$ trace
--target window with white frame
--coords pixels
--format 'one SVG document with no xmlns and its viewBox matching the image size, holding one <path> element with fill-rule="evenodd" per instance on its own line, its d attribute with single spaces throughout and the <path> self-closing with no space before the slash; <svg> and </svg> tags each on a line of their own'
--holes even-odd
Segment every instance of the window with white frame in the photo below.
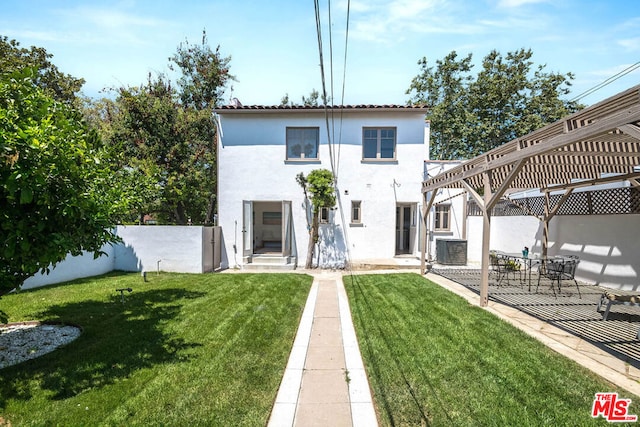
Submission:
<svg viewBox="0 0 640 427">
<path fill-rule="evenodd" d="M 359 224 L 362 222 L 361 211 L 361 201 L 352 201 L 351 204 L 351 223 L 354 224 Z"/>
<path fill-rule="evenodd" d="M 435 206 L 435 210 L 434 231 L 450 231 L 450 216 L 451 204 L 439 204 Z"/>
<path fill-rule="evenodd" d="M 390 128 L 363 128 L 363 135 L 362 156 L 364 160 L 379 159 L 395 159 L 396 155 L 395 149 L 396 147 L 396 128 L 388 127 Z"/>
<path fill-rule="evenodd" d="M 318 160 L 319 131 L 319 127 L 286 127 L 286 156 L 287 160 L 308 159 Z"/>
</svg>

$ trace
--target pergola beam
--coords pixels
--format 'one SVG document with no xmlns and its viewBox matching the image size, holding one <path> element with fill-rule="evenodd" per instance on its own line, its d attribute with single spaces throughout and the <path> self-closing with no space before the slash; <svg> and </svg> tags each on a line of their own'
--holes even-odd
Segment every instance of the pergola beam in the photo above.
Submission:
<svg viewBox="0 0 640 427">
<path fill-rule="evenodd" d="M 475 159 L 468 161 L 463 164 L 429 180 L 423 183 L 422 192 L 430 191 L 436 186 L 440 188 L 447 186 L 462 179 L 466 179 L 476 175 L 514 163 L 520 159 L 549 154 L 565 146 L 585 140 L 595 139 L 615 129 L 640 121 L 640 105 L 632 108 L 615 113 L 607 118 L 563 134 L 557 135 L 528 147 L 519 149 L 519 140 L 514 140 L 508 143 L 513 149 L 500 157 L 491 159 L 496 153 L 489 152 Z"/>
<path fill-rule="evenodd" d="M 553 191 L 579 188 L 602 184 L 607 183 L 624 181 L 628 180 L 630 181 L 634 181 L 638 178 L 640 178 L 640 172 L 634 172 L 629 174 L 611 176 L 609 177 L 571 183 L 555 185 L 542 189 L 545 191 Z"/>
<path fill-rule="evenodd" d="M 620 125 L 619 129 L 626 134 L 640 140 L 640 127 L 632 124 L 626 124 L 621 126 Z"/>
</svg>

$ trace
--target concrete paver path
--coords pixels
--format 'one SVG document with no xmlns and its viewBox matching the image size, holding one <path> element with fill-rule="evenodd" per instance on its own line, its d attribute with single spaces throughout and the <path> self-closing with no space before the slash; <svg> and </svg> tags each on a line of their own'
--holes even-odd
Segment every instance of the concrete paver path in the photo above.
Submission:
<svg viewBox="0 0 640 427">
<path fill-rule="evenodd" d="M 302 317 L 290 356 L 269 422 L 269 427 L 314 426 L 378 426 L 369 386 L 355 334 L 341 273 L 321 272 L 314 275 L 314 281 Z"/>
</svg>

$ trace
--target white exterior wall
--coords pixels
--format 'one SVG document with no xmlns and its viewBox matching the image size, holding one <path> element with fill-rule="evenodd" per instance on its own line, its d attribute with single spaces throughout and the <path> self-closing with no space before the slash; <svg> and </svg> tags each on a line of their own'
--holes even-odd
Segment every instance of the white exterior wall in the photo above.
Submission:
<svg viewBox="0 0 640 427">
<path fill-rule="evenodd" d="M 51 269 L 49 274 L 43 274 L 39 273 L 24 281 L 21 289 L 27 289 L 74 280 L 76 279 L 105 274 L 113 270 L 115 265 L 115 248 L 107 243 L 101 250 L 107 254 L 94 259 L 93 253 L 84 253 L 79 256 L 73 256 L 69 255 L 54 268 Z"/>
<path fill-rule="evenodd" d="M 113 270 L 154 272 L 159 267 L 161 271 L 192 273 L 202 273 L 214 270 L 214 250 L 213 245 L 214 227 L 192 226 L 117 226 L 116 234 L 123 239 L 122 243 L 105 245 L 101 250 L 107 254 L 94 259 L 93 253 L 85 253 L 80 256 L 68 256 L 47 274 L 36 274 L 23 283 L 22 289 L 28 289 L 77 279 L 105 274 Z"/>
<path fill-rule="evenodd" d="M 205 266 L 211 263 L 204 260 L 205 251 L 203 246 L 211 243 L 211 238 L 207 238 L 206 227 L 198 226 L 117 226 L 117 235 L 123 239 L 123 243 L 117 246 L 115 252 L 115 269 L 126 271 L 140 271 L 153 272 L 158 270 L 169 272 L 200 273 L 207 271 Z"/>
<path fill-rule="evenodd" d="M 420 203 L 423 162 L 428 155 L 428 140 L 425 136 L 424 112 L 379 112 L 372 110 L 357 112 L 345 110 L 343 114 L 338 173 L 338 186 L 346 224 L 342 222 L 340 210 L 334 211 L 334 225 L 321 225 L 321 236 L 325 244 L 321 247 L 320 264 L 326 267 L 338 267 L 344 263 L 344 237 L 346 233 L 352 261 L 374 258 L 392 258 L 395 254 L 395 215 L 396 203 Z M 219 222 L 224 238 L 222 268 L 242 265 L 242 231 L 243 225 L 242 200 L 273 201 L 290 200 L 292 204 L 294 239 L 294 254 L 298 260 L 298 265 L 304 265 L 307 253 L 308 231 L 303 191 L 294 179 L 301 171 L 306 175 L 314 169 L 331 169 L 324 112 L 285 111 L 281 112 L 259 113 L 220 112 L 223 135 L 218 153 L 219 175 Z M 362 163 L 362 127 L 396 127 L 396 161 Z M 320 135 L 319 161 L 286 161 L 286 127 L 318 127 Z M 350 226 L 351 200 L 362 201 L 362 226 Z M 336 139 L 339 132 L 340 120 L 335 119 Z"/>
<path fill-rule="evenodd" d="M 638 255 L 638 244 L 640 225 L 640 215 L 593 215 L 591 216 L 555 216 L 550 222 L 550 233 L 548 245 L 548 255 L 577 255 L 581 259 L 576 272 L 576 278 L 581 281 L 626 290 L 640 290 L 638 275 L 640 271 L 640 259 Z M 537 218 L 526 216 L 491 217 L 491 249 L 519 253 L 525 245 L 530 248 L 530 254 L 540 254 L 543 229 L 542 223 Z M 482 216 L 469 217 L 468 262 L 480 266 L 482 233 Z"/>
</svg>

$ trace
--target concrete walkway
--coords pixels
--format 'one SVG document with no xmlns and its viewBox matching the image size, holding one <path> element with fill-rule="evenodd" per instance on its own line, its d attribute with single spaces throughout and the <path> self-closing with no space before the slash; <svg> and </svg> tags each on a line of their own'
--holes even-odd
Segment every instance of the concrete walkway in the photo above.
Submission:
<svg viewBox="0 0 640 427">
<path fill-rule="evenodd" d="M 354 329 L 341 273 L 319 272 L 313 274 L 314 280 L 308 297 L 290 356 L 268 425 L 272 427 L 311 426 L 378 426 L 367 377 L 365 372 Z"/>
</svg>

